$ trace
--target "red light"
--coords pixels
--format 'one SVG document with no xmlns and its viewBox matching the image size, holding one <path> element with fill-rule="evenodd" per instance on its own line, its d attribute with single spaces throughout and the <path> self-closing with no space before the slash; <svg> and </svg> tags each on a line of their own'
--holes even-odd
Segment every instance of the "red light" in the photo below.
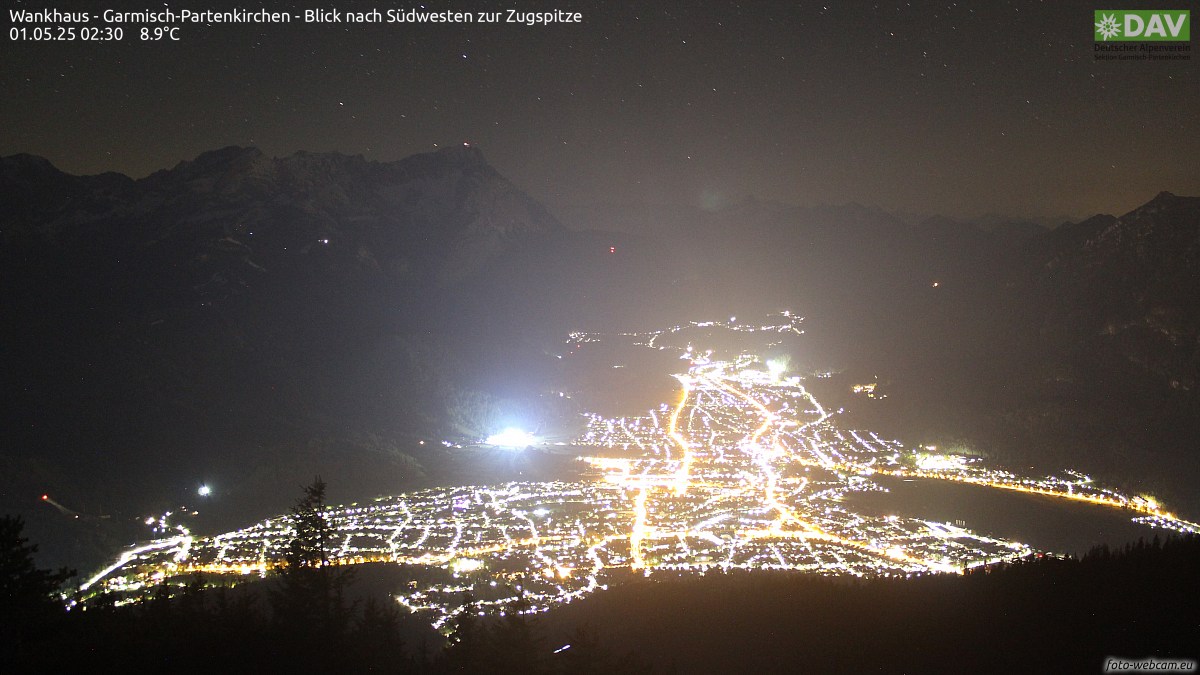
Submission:
<svg viewBox="0 0 1200 675">
<path fill-rule="evenodd" d="M 609 249 L 609 253 L 615 253 L 616 251 L 616 250 L 615 246 L 610 246 Z"/>
<path fill-rule="evenodd" d="M 43 501 L 47 501 L 50 499 L 49 498 L 48 494 L 44 494 L 40 497 Z"/>
</svg>

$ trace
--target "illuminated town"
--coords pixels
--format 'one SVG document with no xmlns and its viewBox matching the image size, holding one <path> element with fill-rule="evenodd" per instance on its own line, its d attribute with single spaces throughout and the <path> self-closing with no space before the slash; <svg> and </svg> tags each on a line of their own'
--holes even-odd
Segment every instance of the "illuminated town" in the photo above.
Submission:
<svg viewBox="0 0 1200 675">
<path fill-rule="evenodd" d="M 340 564 L 383 562 L 410 566 L 413 580 L 395 599 L 441 629 L 460 611 L 503 612 L 520 594 L 531 612 L 574 600 L 632 575 L 679 574 L 737 570 L 793 570 L 835 575 L 876 576 L 937 572 L 959 573 L 971 567 L 1039 554 L 1026 544 L 986 537 L 955 525 L 894 515 L 866 517 L 842 505 L 848 493 L 886 490 L 871 479 L 878 475 L 945 480 L 1050 496 L 1127 510 L 1136 523 L 1183 532 L 1200 532 L 1200 526 L 1167 512 L 1153 498 L 1122 495 L 1075 471 L 1034 479 L 987 466 L 981 459 L 914 448 L 867 431 L 843 429 L 782 361 L 769 361 L 750 353 L 719 353 L 691 342 L 697 337 L 755 332 L 766 338 L 801 334 L 802 318 L 783 312 L 758 325 L 730 321 L 693 323 L 648 333 L 574 333 L 569 347 L 606 342 L 631 348 L 660 350 L 681 356 L 677 398 L 639 416 L 611 418 L 589 413 L 585 432 L 569 444 L 585 467 L 584 480 L 431 489 L 328 509 L 325 516 L 338 535 L 333 557 Z M 132 548 L 83 584 L 85 595 L 109 590 L 131 597 L 170 578 L 201 571 L 209 575 L 263 575 L 277 562 L 293 534 L 287 517 L 277 517 L 234 532 L 204 538 L 152 518 L 156 531 L 175 534 Z M 487 440 L 520 449 L 539 440 L 511 429 Z M 877 397 L 873 385 L 854 390 Z"/>
</svg>

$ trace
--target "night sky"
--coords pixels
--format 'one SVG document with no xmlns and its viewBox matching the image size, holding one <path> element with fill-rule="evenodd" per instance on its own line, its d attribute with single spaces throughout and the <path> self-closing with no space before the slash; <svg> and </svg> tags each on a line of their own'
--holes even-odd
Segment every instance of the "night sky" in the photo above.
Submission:
<svg viewBox="0 0 1200 675">
<path fill-rule="evenodd" d="M 183 27 L 179 43 L 140 43 L 131 24 L 122 43 L 6 42 L 0 60 L 0 154 L 34 152 L 73 174 L 116 170 L 139 178 L 210 149 L 234 144 L 257 146 L 272 155 L 331 150 L 385 161 L 466 141 L 479 145 L 495 167 L 551 208 L 601 203 L 644 203 L 715 207 L 753 197 L 801 205 L 855 201 L 892 210 L 967 216 L 989 213 L 1051 217 L 1126 212 L 1163 190 L 1200 195 L 1200 62 L 1096 62 L 1093 57 L 1092 11 L 1104 6 L 1076 1 L 935 3 L 907 2 L 459 2 L 427 2 L 427 9 L 561 9 L 583 13 L 582 25 L 202 25 Z M 244 9 L 411 9 L 417 4 L 337 1 L 330 4 L 241 2 Z M 148 9 L 156 3 L 37 1 L 9 6 L 68 9 Z M 173 9 L 226 9 L 228 4 L 199 0 L 172 5 Z M 12 25 L 5 8 L 5 38 Z"/>
</svg>

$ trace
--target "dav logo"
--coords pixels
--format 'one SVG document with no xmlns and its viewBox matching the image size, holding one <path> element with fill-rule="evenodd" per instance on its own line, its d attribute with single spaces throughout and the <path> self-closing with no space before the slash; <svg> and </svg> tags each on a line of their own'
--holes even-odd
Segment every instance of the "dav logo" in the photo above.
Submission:
<svg viewBox="0 0 1200 675">
<path fill-rule="evenodd" d="M 1190 10 L 1094 10 L 1095 42 L 1117 41 L 1190 41 Z"/>
</svg>

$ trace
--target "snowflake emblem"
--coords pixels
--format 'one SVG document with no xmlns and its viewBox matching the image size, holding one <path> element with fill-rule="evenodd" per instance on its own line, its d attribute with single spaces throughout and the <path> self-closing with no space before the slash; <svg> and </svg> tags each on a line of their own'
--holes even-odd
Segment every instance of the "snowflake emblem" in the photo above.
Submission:
<svg viewBox="0 0 1200 675">
<path fill-rule="evenodd" d="M 1119 36 L 1122 31 L 1115 17 L 1115 13 L 1108 15 L 1102 15 L 1101 22 L 1095 23 L 1096 33 L 1100 35 L 1104 41 Z"/>
</svg>

